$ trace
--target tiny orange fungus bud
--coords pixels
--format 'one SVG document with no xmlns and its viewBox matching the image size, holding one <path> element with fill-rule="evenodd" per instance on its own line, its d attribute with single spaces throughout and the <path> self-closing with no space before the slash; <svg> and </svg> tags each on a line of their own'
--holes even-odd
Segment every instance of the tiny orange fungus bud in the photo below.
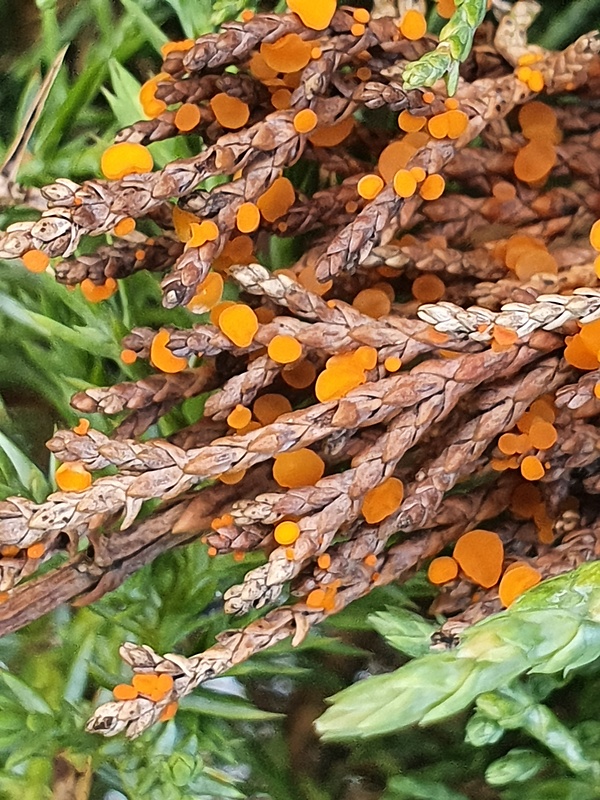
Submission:
<svg viewBox="0 0 600 800">
<path fill-rule="evenodd" d="M 42 557 L 45 551 L 45 547 L 42 542 L 38 542 L 28 547 L 26 551 L 27 557 L 33 559 L 38 559 Z"/>
<path fill-rule="evenodd" d="M 295 488 L 316 484 L 323 476 L 325 465 L 320 456 L 313 451 L 304 448 L 292 452 L 279 454 L 275 457 L 273 465 L 273 477 L 280 486 L 287 488 Z"/>
<path fill-rule="evenodd" d="M 244 304 L 235 304 L 223 310 L 218 319 L 218 325 L 220 329 L 233 343 L 239 347 L 248 347 L 252 342 L 258 330 L 258 320 L 254 311 L 248 306 Z"/>
<path fill-rule="evenodd" d="M 380 193 L 384 186 L 384 181 L 379 175 L 370 174 L 362 177 L 359 181 L 357 187 L 358 194 L 363 198 L 367 200 L 372 200 Z"/>
<path fill-rule="evenodd" d="M 113 695 L 116 701 L 120 701 L 133 700 L 138 697 L 138 692 L 134 687 L 127 684 L 117 684 L 113 689 Z"/>
<path fill-rule="evenodd" d="M 356 76 L 359 80 L 364 81 L 368 81 L 371 77 L 372 74 L 370 69 L 367 67 L 359 67 L 356 72 Z"/>
<path fill-rule="evenodd" d="M 365 566 L 370 567 L 374 567 L 377 563 L 377 557 L 375 554 L 371 553 L 366 556 L 363 560 Z"/>
<path fill-rule="evenodd" d="M 80 417 L 78 424 L 73 428 L 73 432 L 78 435 L 86 435 L 90 428 L 90 424 L 89 420 Z"/>
<path fill-rule="evenodd" d="M 21 256 L 24 265 L 30 272 L 37 273 L 44 272 L 50 263 L 50 259 L 48 255 L 39 250 L 33 249 L 28 251 Z"/>
<path fill-rule="evenodd" d="M 159 716 L 159 722 L 166 722 L 174 717 L 178 709 L 178 701 L 173 701 L 166 705 L 166 706 Z"/>
<path fill-rule="evenodd" d="M 298 340 L 291 336 L 285 335 L 276 335 L 269 343 L 267 350 L 269 357 L 275 362 L 285 364 L 292 363 L 298 360 L 302 354 L 302 346 Z"/>
<path fill-rule="evenodd" d="M 136 362 L 137 358 L 137 354 L 135 351 L 128 349 L 123 349 L 120 354 L 120 358 L 123 363 L 127 365 L 130 365 Z"/>
<path fill-rule="evenodd" d="M 530 76 L 527 81 L 528 86 L 532 92 L 541 92 L 543 89 L 545 84 L 543 74 L 538 70 L 532 70 Z"/>
<path fill-rule="evenodd" d="M 458 565 L 454 558 L 446 556 L 442 556 L 432 560 L 428 569 L 427 576 L 430 582 L 436 585 L 440 585 L 453 580 L 458 576 Z"/>
<path fill-rule="evenodd" d="M 402 19 L 400 26 L 400 30 L 404 37 L 410 40 L 417 40 L 421 38 L 425 35 L 427 28 L 427 24 L 425 18 L 422 13 L 414 9 L 409 9 Z"/>
<path fill-rule="evenodd" d="M 85 467 L 82 462 L 75 461 L 61 464 L 56 471 L 55 478 L 58 487 L 61 491 L 70 492 L 83 492 L 91 486 L 92 482 L 92 477 L 89 471 Z"/>
<path fill-rule="evenodd" d="M 305 109 L 300 111 L 295 115 L 293 123 L 296 131 L 301 134 L 308 134 L 316 128 L 318 121 L 316 113 L 311 109 Z"/>
<path fill-rule="evenodd" d="M 393 477 L 389 477 L 380 484 L 369 490 L 365 495 L 362 506 L 362 513 L 367 523 L 372 524 L 378 523 L 395 512 L 399 508 L 404 496 L 404 488 L 402 482 L 398 479 Z"/>
<path fill-rule="evenodd" d="M 393 373 L 399 371 L 402 365 L 402 363 L 400 359 L 396 357 L 387 357 L 384 362 L 384 366 L 387 371 Z"/>
<path fill-rule="evenodd" d="M 365 25 L 358 23 L 354 23 L 351 27 L 350 31 L 352 35 L 356 37 L 360 37 L 364 35 L 366 30 Z"/>
<path fill-rule="evenodd" d="M 506 571 L 499 585 L 499 597 L 503 606 L 508 607 L 514 602 L 514 600 L 526 591 L 539 583 L 542 577 L 540 572 L 527 564 L 523 563 L 514 565 L 511 569 Z"/>
<path fill-rule="evenodd" d="M 324 553 L 318 557 L 317 562 L 319 568 L 325 570 L 329 569 L 331 562 L 331 557 L 328 553 Z"/>
<path fill-rule="evenodd" d="M 117 180 L 131 174 L 143 174 L 151 171 L 153 167 L 153 159 L 149 150 L 141 144 L 135 143 L 123 142 L 111 146 L 105 150 L 101 158 L 101 171 L 108 180 Z"/>
<path fill-rule="evenodd" d="M 251 233 L 257 230 L 260 224 L 260 212 L 257 206 L 251 202 L 246 202 L 239 207 L 236 216 L 236 224 L 241 233 Z"/>
<path fill-rule="evenodd" d="M 355 8 L 353 12 L 353 17 L 355 21 L 359 23 L 366 24 L 370 21 L 370 14 L 368 10 L 363 8 Z"/>
<path fill-rule="evenodd" d="M 250 111 L 248 105 L 238 98 L 223 93 L 219 93 L 211 98 L 210 102 L 210 106 L 218 123 L 224 128 L 234 130 L 241 128 L 247 123 L 250 115 Z"/>
<path fill-rule="evenodd" d="M 458 563 L 461 569 L 469 579 L 485 588 L 490 588 L 498 582 L 501 574 L 504 555 L 504 549 L 502 541 L 496 533 L 490 531 L 476 529 L 463 534 L 458 540 L 454 548 L 453 557 Z"/>
<path fill-rule="evenodd" d="M 298 538 L 300 534 L 300 529 L 296 522 L 285 521 L 280 523 L 275 527 L 274 534 L 275 541 L 280 545 L 284 546 L 293 544 Z"/>
</svg>

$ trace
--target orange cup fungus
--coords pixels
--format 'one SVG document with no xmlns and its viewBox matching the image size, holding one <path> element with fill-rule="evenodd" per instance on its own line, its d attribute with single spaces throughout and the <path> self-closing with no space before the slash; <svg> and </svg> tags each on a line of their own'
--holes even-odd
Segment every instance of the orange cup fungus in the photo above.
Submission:
<svg viewBox="0 0 600 800">
<path fill-rule="evenodd" d="M 180 132 L 186 133 L 193 130 L 199 125 L 201 118 L 201 113 L 199 108 L 195 104 L 189 103 L 185 103 L 180 106 L 176 113 L 174 121 L 175 125 Z"/>
<path fill-rule="evenodd" d="M 268 355 L 272 360 L 278 363 L 285 364 L 293 363 L 299 359 L 302 354 L 302 346 L 296 338 L 286 335 L 277 335 L 270 341 L 267 349 Z"/>
<path fill-rule="evenodd" d="M 411 9 L 406 12 L 401 21 L 400 26 L 400 30 L 403 36 L 412 41 L 420 39 L 425 35 L 427 28 L 427 24 L 424 15 L 415 9 Z"/>
<path fill-rule="evenodd" d="M 505 571 L 499 586 L 499 597 L 501 602 L 504 607 L 509 607 L 520 595 L 540 582 L 542 578 L 541 573 L 536 569 L 525 563 L 518 563 L 513 565 Z"/>
<path fill-rule="evenodd" d="M 443 177 L 438 174 L 434 173 L 427 176 L 420 187 L 419 192 L 420 195 L 424 200 L 431 201 L 438 199 L 443 194 L 446 185 Z"/>
<path fill-rule="evenodd" d="M 400 506 L 404 496 L 404 488 L 402 482 L 398 479 L 394 477 L 389 477 L 380 484 L 369 490 L 365 495 L 361 509 L 363 516 L 368 524 L 377 524 L 395 512 Z"/>
<path fill-rule="evenodd" d="M 82 462 L 75 461 L 61 464 L 57 469 L 55 473 L 56 484 L 61 491 L 68 492 L 83 492 L 91 486 L 92 482 L 92 477 L 89 471 L 85 467 Z"/>
<path fill-rule="evenodd" d="M 335 13 L 337 5 L 336 0 L 320 0 L 316 3 L 315 0 L 287 0 L 287 4 L 290 10 L 298 15 L 305 26 L 314 30 L 320 31 L 326 29 L 331 22 Z"/>
<path fill-rule="evenodd" d="M 151 171 L 154 164 L 150 151 L 143 145 L 136 143 L 123 142 L 108 147 L 102 155 L 100 167 L 103 174 L 108 180 L 118 180 L 132 174 L 143 174 Z"/>
<path fill-rule="evenodd" d="M 293 544 L 298 538 L 300 534 L 300 529 L 297 523 L 290 521 L 285 521 L 280 523 L 275 527 L 274 534 L 275 541 L 280 545 L 285 546 Z"/>
<path fill-rule="evenodd" d="M 498 583 L 501 574 L 504 555 L 504 549 L 501 539 L 496 533 L 485 530 L 476 529 L 463 534 L 458 540 L 454 548 L 453 556 L 466 576 L 472 581 L 485 588 L 490 588 Z"/>
<path fill-rule="evenodd" d="M 268 67 L 276 72 L 287 73 L 297 72 L 307 66 L 311 58 L 312 43 L 303 40 L 298 34 L 291 33 L 281 37 L 273 43 L 263 42 L 260 47 L 260 53 Z"/>
<path fill-rule="evenodd" d="M 325 464 L 319 455 L 313 451 L 305 448 L 287 453 L 282 453 L 275 456 L 273 466 L 273 476 L 275 480 L 281 487 L 294 488 L 316 484 L 324 474 Z"/>
<path fill-rule="evenodd" d="M 391 309 L 391 302 L 389 297 L 386 292 L 380 289 L 370 288 L 363 290 L 357 294 L 352 303 L 352 306 L 362 313 L 375 319 L 378 319 L 389 314 Z"/>
<path fill-rule="evenodd" d="M 108 299 L 117 291 L 118 286 L 114 278 L 108 277 L 103 285 L 96 285 L 91 279 L 87 278 L 82 281 L 80 285 L 82 293 L 86 300 L 91 303 L 98 303 Z"/>
<path fill-rule="evenodd" d="M 248 105 L 238 98 L 223 93 L 219 93 L 211 98 L 210 102 L 210 106 L 218 123 L 224 128 L 232 130 L 237 130 L 245 126 L 250 116 L 250 111 Z"/>
<path fill-rule="evenodd" d="M 50 259 L 48 255 L 37 249 L 33 249 L 24 253 L 21 257 L 24 265 L 30 272 L 37 273 L 44 272 L 50 263 Z"/>
<path fill-rule="evenodd" d="M 127 235 L 134 231 L 136 226 L 136 223 L 134 219 L 130 217 L 125 217 L 116 224 L 114 228 L 114 234 L 117 236 L 122 237 Z"/>
<path fill-rule="evenodd" d="M 417 182 L 413 174 L 408 169 L 400 169 L 395 174 L 393 180 L 393 187 L 396 194 L 400 197 L 406 199 L 413 196 L 417 188 Z"/>
<path fill-rule="evenodd" d="M 238 429 L 243 429 L 251 422 L 252 414 L 250 410 L 239 403 L 230 413 L 227 418 L 227 423 L 231 428 Z"/>
<path fill-rule="evenodd" d="M 352 117 L 347 117 L 341 121 L 330 126 L 319 127 L 308 134 L 308 139 L 314 146 L 323 147 L 333 147 L 339 145 L 347 138 L 354 128 L 354 121 Z"/>
<path fill-rule="evenodd" d="M 248 305 L 236 303 L 224 309 L 218 319 L 218 325 L 221 331 L 238 347 L 248 347 L 252 342 L 258 330 L 259 324 L 255 312 Z"/>
<path fill-rule="evenodd" d="M 431 274 L 427 274 L 417 277 L 414 281 L 411 288 L 414 297 L 421 303 L 434 303 L 440 300 L 444 295 L 446 288 L 444 283 L 437 275 Z"/>
<path fill-rule="evenodd" d="M 381 192 L 384 186 L 384 181 L 379 175 L 370 174 L 362 177 L 357 184 L 357 189 L 358 193 L 363 199 L 372 200 Z"/>
<path fill-rule="evenodd" d="M 316 376 L 316 369 L 313 363 L 305 358 L 299 361 L 287 366 L 283 369 L 281 374 L 284 381 L 288 386 L 297 389 L 301 389 L 306 388 L 315 382 Z"/>
<path fill-rule="evenodd" d="M 163 372 L 168 373 L 176 373 L 185 369 L 188 364 L 187 359 L 175 356 L 167 347 L 170 337 L 169 331 L 162 329 L 154 336 L 151 344 L 150 353 L 150 359 L 153 366 Z"/>
<path fill-rule="evenodd" d="M 268 190 L 258 199 L 256 204 L 263 218 L 269 222 L 273 222 L 286 215 L 295 201 L 295 191 L 291 182 L 286 177 L 278 177 Z"/>
<path fill-rule="evenodd" d="M 295 116 L 293 122 L 295 130 L 300 134 L 308 134 L 316 128 L 318 121 L 316 113 L 311 109 L 305 109 L 298 112 Z"/>
<path fill-rule="evenodd" d="M 280 394 L 272 393 L 268 393 L 257 398 L 254 403 L 253 408 L 254 417 L 263 425 L 271 424 L 281 415 L 292 411 L 292 407 L 290 402 L 287 398 Z"/>
<path fill-rule="evenodd" d="M 208 312 L 220 302 L 223 293 L 224 283 L 222 276 L 218 273 L 210 272 L 198 287 L 194 296 L 188 305 L 188 309 L 196 314 L 202 314 Z"/>
<path fill-rule="evenodd" d="M 432 560 L 428 568 L 427 576 L 430 582 L 436 585 L 441 585 L 455 579 L 458 574 L 458 564 L 454 558 L 446 556 L 442 556 Z"/>
<path fill-rule="evenodd" d="M 236 224 L 239 231 L 245 234 L 251 233 L 257 230 L 260 224 L 260 212 L 257 206 L 251 202 L 246 202 L 239 207 L 236 216 Z"/>
</svg>

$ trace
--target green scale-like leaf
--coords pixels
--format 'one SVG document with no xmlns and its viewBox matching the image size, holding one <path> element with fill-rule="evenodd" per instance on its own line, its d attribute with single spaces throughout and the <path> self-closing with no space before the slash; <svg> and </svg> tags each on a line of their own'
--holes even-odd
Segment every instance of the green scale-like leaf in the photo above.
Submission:
<svg viewBox="0 0 600 800">
<path fill-rule="evenodd" d="M 425 654 L 388 675 L 374 677 L 350 687 L 333 697 L 333 704 L 317 722 L 318 731 L 326 739 L 343 739 L 383 734 L 415 724 L 427 724 L 450 716 L 467 707 L 481 694 L 505 686 L 520 675 L 529 672 L 536 673 L 566 672 L 600 657 L 600 562 L 594 562 L 566 575 L 545 582 L 526 593 L 507 610 L 475 625 L 467 631 L 461 644 L 453 651 Z"/>
</svg>

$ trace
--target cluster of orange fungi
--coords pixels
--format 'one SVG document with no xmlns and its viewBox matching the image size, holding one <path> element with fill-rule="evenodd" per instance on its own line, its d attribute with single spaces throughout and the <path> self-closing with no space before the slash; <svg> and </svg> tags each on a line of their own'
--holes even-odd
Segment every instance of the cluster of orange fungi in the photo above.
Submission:
<svg viewBox="0 0 600 800">
<path fill-rule="evenodd" d="M 142 697 L 155 703 L 162 701 L 172 690 L 174 681 L 172 677 L 165 673 L 139 673 L 134 675 L 131 684 L 119 684 L 114 687 L 113 692 L 114 699 L 119 701 L 136 699 Z M 175 715 L 178 706 L 178 702 L 171 702 L 165 706 L 160 716 L 160 721 L 167 721 Z"/>
<path fill-rule="evenodd" d="M 279 367 L 280 392 L 271 388 L 227 410 L 228 436 L 243 435 L 286 417 L 296 403 L 337 401 L 372 379 L 380 355 L 374 346 L 359 346 L 350 352 L 310 351 L 301 335 L 263 332 L 278 312 L 254 299 L 225 299 L 229 268 L 255 262 L 269 234 L 286 234 L 291 209 L 310 201 L 280 168 L 275 177 L 265 191 L 247 194 L 234 206 L 228 230 L 222 231 L 217 223 L 172 204 L 172 228 L 187 257 L 192 249 L 213 244 L 217 255 L 186 308 L 195 315 L 207 315 L 217 335 L 226 337 L 234 357 L 267 357 Z M 394 132 L 386 140 L 381 133 L 344 198 L 338 211 L 354 216 L 360 209 L 378 209 L 381 198 L 425 200 L 433 210 L 448 188 L 443 175 L 412 164 L 427 145 L 439 148 L 442 139 L 458 150 L 474 138 L 469 105 L 427 90 L 418 94 L 423 103 L 389 118 Z M 258 44 L 239 69 L 257 82 L 265 113 L 292 110 L 275 118 L 291 120 L 291 139 L 314 149 L 327 165 L 327 148 L 337 148 L 358 134 L 370 133 L 356 114 L 328 125 L 318 112 L 296 101 L 304 70 L 323 56 L 326 40 L 323 34 L 337 10 L 336 0 L 287 0 L 288 9 L 298 15 L 308 31 L 291 32 Z M 516 471 L 509 509 L 517 520 L 532 520 L 542 546 L 554 541 L 553 524 L 539 486 L 550 468 L 550 451 L 557 442 L 556 409 L 551 395 L 535 400 L 512 429 L 495 438 L 490 469 Z M 450 554 L 434 558 L 426 572 L 432 584 L 445 585 L 463 579 L 482 589 L 497 587 L 500 600 L 506 607 L 542 577 L 528 562 L 507 558 L 501 537 L 494 531 L 475 529 L 461 535 Z M 557 161 L 562 135 L 554 108 L 536 99 L 521 106 L 516 116 L 520 130 L 512 175 L 493 176 L 491 194 L 484 204 L 486 222 L 518 198 L 518 192 L 543 188 Z M 421 303 L 436 303 L 446 297 L 454 277 L 448 269 L 442 276 L 416 268 L 399 269 L 387 263 L 357 276 L 344 276 L 334 290 L 370 321 L 401 316 L 402 303 L 412 311 Z M 257 105 L 221 90 L 201 103 L 183 102 L 172 108 L 156 96 L 159 87 L 176 79 L 163 71 L 144 83 L 139 96 L 145 115 L 152 120 L 166 113 L 179 134 L 199 133 L 207 122 L 216 123 L 236 145 L 241 128 L 256 130 Z M 553 244 L 539 238 L 529 232 L 503 232 L 502 238 L 486 240 L 489 257 L 517 287 L 539 274 L 558 276 L 559 268 Z M 273 456 L 271 478 L 282 491 L 315 486 L 327 472 L 326 460 L 313 449 L 301 448 Z M 110 146 L 101 157 L 100 169 L 109 182 L 152 172 L 154 163 L 150 148 L 138 143 L 124 142 Z M 405 495 L 402 481 L 391 474 L 364 494 L 360 507 L 361 521 L 376 526 L 398 511 Z M 563 355 L 568 364 L 582 371 L 600 369 L 600 320 L 571 328 Z M 155 369 L 170 375 L 198 365 L 194 359 L 174 355 L 168 329 L 160 328 L 150 343 L 149 361 Z M 117 701 L 143 697 L 159 703 L 173 688 L 169 675 L 136 675 L 131 686 L 119 685 L 113 690 Z M 90 487 L 93 477 L 81 461 L 60 464 L 55 474 L 57 486 L 64 492 L 81 493 Z M 420 244 L 426 253 L 447 250 L 446 228 L 432 224 L 421 240 L 407 232 L 387 244 L 399 250 Z M 308 257 L 294 268 L 277 270 L 316 295 L 325 296 L 335 287 L 333 281 L 318 282 L 313 261 Z M 295 542 L 303 535 L 302 520 L 284 517 L 268 536 L 293 560 Z M 536 94 L 545 88 L 536 53 L 528 53 L 520 58 L 514 76 Z M 427 34 L 424 14 L 410 7 L 394 27 L 394 36 L 415 42 Z M 366 84 L 377 69 L 374 56 L 366 50 L 353 57 L 343 76 Z M 109 299 L 118 289 L 117 281 L 110 276 L 101 286 L 88 278 L 81 282 L 81 293 L 92 304 Z M 339 580 L 311 590 L 305 598 L 308 608 L 333 610 Z M 345 34 L 361 38 L 372 21 L 368 10 L 346 8 Z M 134 243 L 142 240 L 134 218 L 123 213 L 110 233 Z M 496 352 L 511 349 L 519 338 L 514 330 L 495 324 L 491 347 Z M 31 272 L 45 272 L 51 261 L 45 253 L 34 249 L 23 254 L 23 263 Z M 596 251 L 595 272 L 600 279 L 600 219 L 591 227 L 590 243 Z M 192 39 L 164 45 L 162 56 L 189 51 L 195 44 Z M 383 361 L 384 372 L 392 376 L 404 367 L 399 356 L 389 355 Z M 235 485 L 244 479 L 246 470 L 230 470 L 217 477 L 224 484 Z M 455 0 L 437 0 L 437 13 L 446 20 L 455 12 Z M 211 520 L 213 532 L 234 524 L 234 517 L 225 512 Z M 343 176 L 323 167 L 327 188 L 338 188 Z M 121 352 L 122 364 L 131 365 L 143 357 L 128 347 Z M 431 329 L 430 339 L 436 347 L 447 344 L 449 336 Z M 333 560 L 328 552 L 317 555 L 318 568 L 327 572 Z M 26 551 L 30 558 L 42 558 L 45 546 L 36 542 Z M 379 561 L 373 553 L 364 557 L 364 566 L 373 571 Z M 234 181 L 250 176 L 252 163 L 232 175 Z M 82 419 L 73 431 L 82 436 L 88 432 L 89 422 Z M 455 358 L 457 351 L 437 349 L 437 356 Z M 162 713 L 165 720 L 176 711 L 173 703 Z M 332 296 L 324 302 L 332 309 L 341 301 Z M 246 10 L 241 19 L 248 24 L 255 15 Z M 140 248 L 135 258 L 143 262 L 146 253 Z M 352 145 L 348 145 L 348 160 L 354 159 Z M 345 149 L 332 152 L 339 159 Z"/>
<path fill-rule="evenodd" d="M 432 560 L 428 569 L 428 578 L 433 584 L 442 585 L 455 580 L 461 576 L 486 590 L 498 585 L 499 600 L 506 607 L 510 606 L 514 600 L 528 589 L 540 582 L 541 578 L 540 572 L 525 562 L 514 561 L 504 567 L 504 546 L 498 534 L 492 531 L 476 529 L 463 534 L 456 542 L 452 556 L 442 556 Z"/>
</svg>

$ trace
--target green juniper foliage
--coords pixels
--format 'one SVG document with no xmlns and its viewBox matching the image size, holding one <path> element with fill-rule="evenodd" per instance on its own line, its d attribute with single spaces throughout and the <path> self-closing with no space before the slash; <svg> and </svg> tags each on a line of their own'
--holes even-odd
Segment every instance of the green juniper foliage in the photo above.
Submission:
<svg viewBox="0 0 600 800">
<path fill-rule="evenodd" d="M 0 800 L 43 800 L 64 797 L 98 800 L 191 800 L 197 798 L 320 800 L 381 797 L 385 800 L 459 800 L 488 797 L 492 800 L 596 800 L 600 794 L 598 751 L 600 743 L 600 567 L 593 563 L 534 588 L 502 614 L 473 626 L 455 651 L 430 652 L 430 636 L 437 626 L 416 614 L 432 600 L 433 589 L 420 575 L 405 586 L 384 587 L 355 603 L 294 650 L 285 642 L 229 672 L 232 678 L 198 690 L 182 702 L 177 717 L 134 742 L 86 735 L 85 720 L 116 684 L 130 679 L 117 652 L 122 640 L 147 643 L 161 652 L 197 653 L 233 624 L 221 610 L 221 593 L 261 558 L 252 554 L 242 567 L 231 558 L 209 559 L 200 543 L 165 554 L 88 608 L 64 608 L 0 641 Z M 139 86 L 159 66 L 159 49 L 168 39 L 198 36 L 247 9 L 283 11 L 285 4 L 232 0 L 83 0 L 61 3 L 39 0 L 10 4 L 3 23 L 0 63 L 0 161 L 18 129 L 44 74 L 64 45 L 72 45 L 47 101 L 18 176 L 22 184 L 40 186 L 62 175 L 78 182 L 97 175 L 100 155 L 120 128 L 140 118 Z M 45 275 L 33 275 L 10 264 L 0 262 L 0 498 L 21 494 L 40 502 L 54 488 L 52 467 L 42 446 L 56 426 L 72 426 L 78 419 L 68 402 L 74 391 L 144 377 L 143 365 L 125 366 L 119 358 L 121 337 L 134 326 L 189 325 L 192 316 L 185 310 L 165 311 L 156 278 L 142 272 L 123 282 L 112 299 L 94 306 Z M 455 16 L 442 28 L 439 48 L 405 69 L 404 80 L 408 87 L 427 86 L 444 77 L 451 92 L 488 5 L 482 0 L 457 0 Z M 547 2 L 533 30 L 542 46 L 561 47 L 600 19 L 599 0 Z M 192 154 L 192 144 L 182 137 L 149 146 L 157 166 Z M 147 433 L 151 436 L 173 431 L 191 421 L 183 406 Z M 335 700 L 316 725 L 324 740 L 343 740 L 343 746 L 318 744 L 310 726 L 331 694 Z M 26 210 L 0 208 L 0 228 L 29 215 Z M 94 415 L 92 426 L 107 433 L 120 421 Z M 61 773 L 76 787 L 72 794 L 59 794 Z M 354 682 L 364 672 L 391 672 Z"/>
</svg>

